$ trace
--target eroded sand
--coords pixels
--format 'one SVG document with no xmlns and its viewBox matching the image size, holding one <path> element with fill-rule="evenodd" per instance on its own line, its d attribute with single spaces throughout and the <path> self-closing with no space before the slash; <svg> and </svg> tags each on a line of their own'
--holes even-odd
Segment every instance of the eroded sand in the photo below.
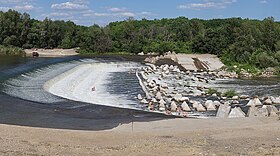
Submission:
<svg viewBox="0 0 280 156">
<path fill-rule="evenodd" d="M 275 118 L 242 118 L 238 119 L 176 119 L 148 122 L 134 122 L 132 132 L 132 123 L 121 125 L 115 129 L 104 131 L 81 131 L 35 128 L 5 125 L 0 125 L 0 155 L 255 155 L 280 155 L 280 121 Z"/>
<path fill-rule="evenodd" d="M 33 51 L 34 52 L 37 52 L 39 55 L 39 57 L 58 57 L 69 56 L 78 55 L 78 52 L 77 54 L 76 49 L 25 49 L 25 52 L 27 56 L 32 56 Z"/>
</svg>

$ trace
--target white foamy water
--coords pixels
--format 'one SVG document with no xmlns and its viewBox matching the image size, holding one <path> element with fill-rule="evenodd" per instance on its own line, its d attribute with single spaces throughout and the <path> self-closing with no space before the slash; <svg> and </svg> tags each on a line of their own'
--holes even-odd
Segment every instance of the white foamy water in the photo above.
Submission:
<svg viewBox="0 0 280 156">
<path fill-rule="evenodd" d="M 135 63 L 127 62 L 114 62 L 108 63 L 97 62 L 93 63 L 86 63 L 78 66 L 48 81 L 44 86 L 47 91 L 57 96 L 72 100 L 95 104 L 126 108 L 137 108 L 132 105 L 137 105 L 136 101 L 131 100 L 127 99 L 125 95 L 110 94 L 106 89 L 106 85 L 108 80 L 112 74 L 112 73 L 117 72 L 129 72 L 131 69 L 139 67 L 139 64 Z M 94 86 L 96 90 L 92 91 L 92 89 Z"/>
<path fill-rule="evenodd" d="M 11 96 L 20 98 L 26 100 L 48 104 L 52 104 L 60 102 L 66 102 L 66 99 L 96 104 L 128 108 L 136 108 L 137 101 L 133 99 L 135 93 L 138 89 L 137 86 L 124 83 L 129 79 L 133 78 L 134 74 L 130 74 L 130 77 L 125 77 L 117 84 L 112 84 L 112 79 L 115 80 L 114 73 L 121 74 L 124 72 L 124 76 L 129 71 L 133 69 L 142 66 L 138 63 L 126 62 L 110 62 L 102 60 L 90 59 L 80 59 L 67 62 L 58 63 L 39 68 L 6 80 L 1 84 L 2 86 L 1 91 Z M 129 94 L 112 90 L 112 86 L 115 88 L 120 85 L 120 87 L 125 86 L 121 91 L 134 89 L 133 94 Z M 94 85 L 97 91 L 91 90 Z"/>
</svg>

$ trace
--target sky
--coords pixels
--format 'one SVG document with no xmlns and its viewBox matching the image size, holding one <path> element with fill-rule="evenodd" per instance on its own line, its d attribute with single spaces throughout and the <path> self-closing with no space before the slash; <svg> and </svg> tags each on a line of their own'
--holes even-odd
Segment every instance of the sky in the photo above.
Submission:
<svg viewBox="0 0 280 156">
<path fill-rule="evenodd" d="M 70 20 L 76 23 L 76 24 L 89 26 L 90 25 L 97 24 L 103 26 L 107 25 L 109 22 L 125 20 L 131 17 L 138 19 L 146 18 L 147 19 L 175 18 L 180 16 L 184 16 L 190 19 L 195 18 L 205 19 L 237 17 L 255 19 L 259 19 L 261 20 L 267 17 L 273 16 L 276 21 L 280 21 L 280 0 L 0 0 L 0 11 L 6 11 L 12 9 L 22 12 L 26 12 L 30 14 L 32 18 L 42 20 L 47 17 L 56 20 Z"/>
</svg>

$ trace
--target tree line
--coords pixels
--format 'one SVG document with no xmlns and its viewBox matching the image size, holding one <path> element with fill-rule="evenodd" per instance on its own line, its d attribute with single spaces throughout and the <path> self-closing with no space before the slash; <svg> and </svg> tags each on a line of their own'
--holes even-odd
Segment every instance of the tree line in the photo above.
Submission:
<svg viewBox="0 0 280 156">
<path fill-rule="evenodd" d="M 92 53 L 121 52 L 138 53 L 143 51 L 145 53 L 152 52 L 163 53 L 167 51 L 174 51 L 178 53 L 206 53 L 215 54 L 222 58 L 223 61 L 229 64 L 234 63 L 246 63 L 254 65 L 261 68 L 265 68 L 269 66 L 279 66 L 280 62 L 280 23 L 275 21 L 273 17 L 269 17 L 262 20 L 256 20 L 236 18 L 206 20 L 196 19 L 189 19 L 185 17 L 180 17 L 172 19 L 148 20 L 147 19 L 137 20 L 130 18 L 124 21 L 112 22 L 104 27 L 98 25 L 88 26 L 81 26 L 69 21 L 52 20 L 47 18 L 42 21 L 31 19 L 29 14 L 22 13 L 12 10 L 5 12 L 0 12 L 0 45 L 7 47 L 34 48 L 69 48 L 80 47 L 80 53 Z"/>
</svg>

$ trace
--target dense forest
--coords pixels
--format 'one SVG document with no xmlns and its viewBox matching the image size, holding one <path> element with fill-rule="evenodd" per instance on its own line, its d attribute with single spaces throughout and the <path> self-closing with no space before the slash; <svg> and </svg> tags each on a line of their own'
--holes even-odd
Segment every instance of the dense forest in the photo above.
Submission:
<svg viewBox="0 0 280 156">
<path fill-rule="evenodd" d="M 174 51 L 178 53 L 209 53 L 218 55 L 225 63 L 229 64 L 236 63 L 253 65 L 259 68 L 264 68 L 272 66 L 279 66 L 280 62 L 280 23 L 274 21 L 274 17 L 267 17 L 263 21 L 237 18 L 219 19 L 206 20 L 196 19 L 189 19 L 185 17 L 180 17 L 173 19 L 147 20 L 146 19 L 138 20 L 131 18 L 124 21 L 110 23 L 106 26 L 102 27 L 95 25 L 89 27 L 77 25 L 70 21 L 54 21 L 47 18 L 42 21 L 31 19 L 29 14 L 25 13 L 22 14 L 14 10 L 10 10 L 6 12 L 0 12 L 0 53 L 13 54 L 12 50 L 16 51 L 20 48 L 69 48 L 80 47 L 80 53 L 87 53 L 126 52 L 130 53 L 149 52 L 155 52 L 162 53 L 168 51 Z"/>
</svg>

